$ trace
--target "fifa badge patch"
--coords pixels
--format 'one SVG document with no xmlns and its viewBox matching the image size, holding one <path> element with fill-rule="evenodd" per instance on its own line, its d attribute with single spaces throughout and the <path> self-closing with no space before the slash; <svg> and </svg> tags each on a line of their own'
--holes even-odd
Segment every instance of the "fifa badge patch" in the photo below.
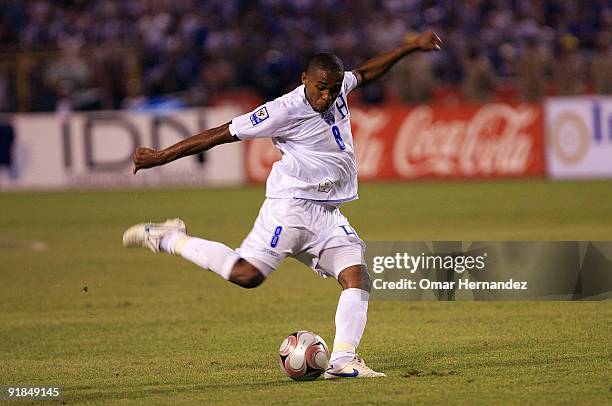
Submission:
<svg viewBox="0 0 612 406">
<path fill-rule="evenodd" d="M 250 120 L 251 120 L 253 126 L 255 126 L 259 124 L 269 118 L 269 115 L 267 111 L 266 107 L 262 107 L 250 116 Z"/>
<path fill-rule="evenodd" d="M 320 192 L 328 193 L 332 188 L 333 187 L 333 183 L 332 181 L 328 179 L 325 179 L 319 183 L 318 190 Z"/>
</svg>

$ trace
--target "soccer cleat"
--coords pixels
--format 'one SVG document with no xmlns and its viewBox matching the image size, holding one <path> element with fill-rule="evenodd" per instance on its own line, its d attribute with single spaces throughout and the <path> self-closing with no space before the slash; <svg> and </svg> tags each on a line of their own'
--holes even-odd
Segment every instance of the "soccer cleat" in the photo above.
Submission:
<svg viewBox="0 0 612 406">
<path fill-rule="evenodd" d="M 355 358 L 347 363 L 342 368 L 336 369 L 328 368 L 324 374 L 324 379 L 356 378 L 365 378 L 386 377 L 384 373 L 374 371 L 366 365 L 364 360 L 356 354 Z"/>
<path fill-rule="evenodd" d="M 135 247 L 140 247 L 147 248 L 156 253 L 160 251 L 160 243 L 164 235 L 168 232 L 179 232 L 186 233 L 186 227 L 184 222 L 180 218 L 170 219 L 162 223 L 142 223 L 134 225 L 125 231 L 123 235 L 123 246 L 128 248 Z"/>
</svg>

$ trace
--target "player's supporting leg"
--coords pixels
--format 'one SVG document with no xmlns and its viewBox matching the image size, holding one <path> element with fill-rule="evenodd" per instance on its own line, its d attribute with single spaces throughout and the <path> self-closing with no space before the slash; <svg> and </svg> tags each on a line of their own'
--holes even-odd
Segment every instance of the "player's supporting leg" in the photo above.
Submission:
<svg viewBox="0 0 612 406">
<path fill-rule="evenodd" d="M 364 265 L 352 265 L 340 272 L 338 280 L 343 289 L 339 300 L 335 319 L 336 329 L 333 352 L 330 361 L 330 366 L 324 375 L 324 379 L 353 378 L 364 378 L 385 377 L 384 373 L 377 372 L 367 367 L 363 359 L 356 355 L 356 351 L 364 331 L 367 319 L 367 311 L 371 281 Z"/>
<path fill-rule="evenodd" d="M 239 256 L 237 252 L 221 243 L 207 240 L 187 235 L 184 222 L 179 219 L 174 219 L 161 223 L 138 224 L 129 228 L 123 235 L 123 245 L 127 247 L 145 247 L 154 252 L 164 252 L 183 257 L 202 268 L 207 269 L 232 282 L 246 288 L 253 288 L 260 285 L 265 279 L 264 275 L 253 265 Z"/>
<path fill-rule="evenodd" d="M 333 351 L 330 360 L 332 368 L 340 367 L 347 362 L 353 359 L 366 325 L 370 285 L 370 281 L 369 276 L 362 265 L 353 265 L 343 270 L 339 275 L 338 280 L 343 289 L 340 296 L 335 317 L 336 333 L 334 340 Z"/>
</svg>

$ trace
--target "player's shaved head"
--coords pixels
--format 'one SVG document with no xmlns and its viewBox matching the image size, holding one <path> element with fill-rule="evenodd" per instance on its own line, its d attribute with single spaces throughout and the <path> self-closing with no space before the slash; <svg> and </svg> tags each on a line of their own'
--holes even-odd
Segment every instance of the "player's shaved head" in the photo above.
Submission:
<svg viewBox="0 0 612 406">
<path fill-rule="evenodd" d="M 302 83 L 304 84 L 306 97 L 313 109 L 318 112 L 323 112 L 328 110 L 341 91 L 344 75 L 344 69 L 342 61 L 336 56 L 328 53 L 321 53 L 312 57 L 309 61 L 306 71 L 302 73 Z"/>
<path fill-rule="evenodd" d="M 307 68 L 306 73 L 312 73 L 317 70 L 321 70 L 329 72 L 338 73 L 344 72 L 343 64 L 340 58 L 333 54 L 329 53 L 319 53 L 310 58 Z"/>
</svg>

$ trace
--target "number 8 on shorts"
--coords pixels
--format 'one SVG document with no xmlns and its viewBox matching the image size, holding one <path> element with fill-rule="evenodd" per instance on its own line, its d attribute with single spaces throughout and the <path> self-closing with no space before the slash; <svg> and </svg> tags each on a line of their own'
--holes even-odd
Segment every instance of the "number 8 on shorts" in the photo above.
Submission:
<svg viewBox="0 0 612 406">
<path fill-rule="evenodd" d="M 270 243 L 270 245 L 273 249 L 274 248 L 277 246 L 280 235 L 282 231 L 282 226 L 277 226 L 275 230 L 274 234 Z"/>
</svg>

